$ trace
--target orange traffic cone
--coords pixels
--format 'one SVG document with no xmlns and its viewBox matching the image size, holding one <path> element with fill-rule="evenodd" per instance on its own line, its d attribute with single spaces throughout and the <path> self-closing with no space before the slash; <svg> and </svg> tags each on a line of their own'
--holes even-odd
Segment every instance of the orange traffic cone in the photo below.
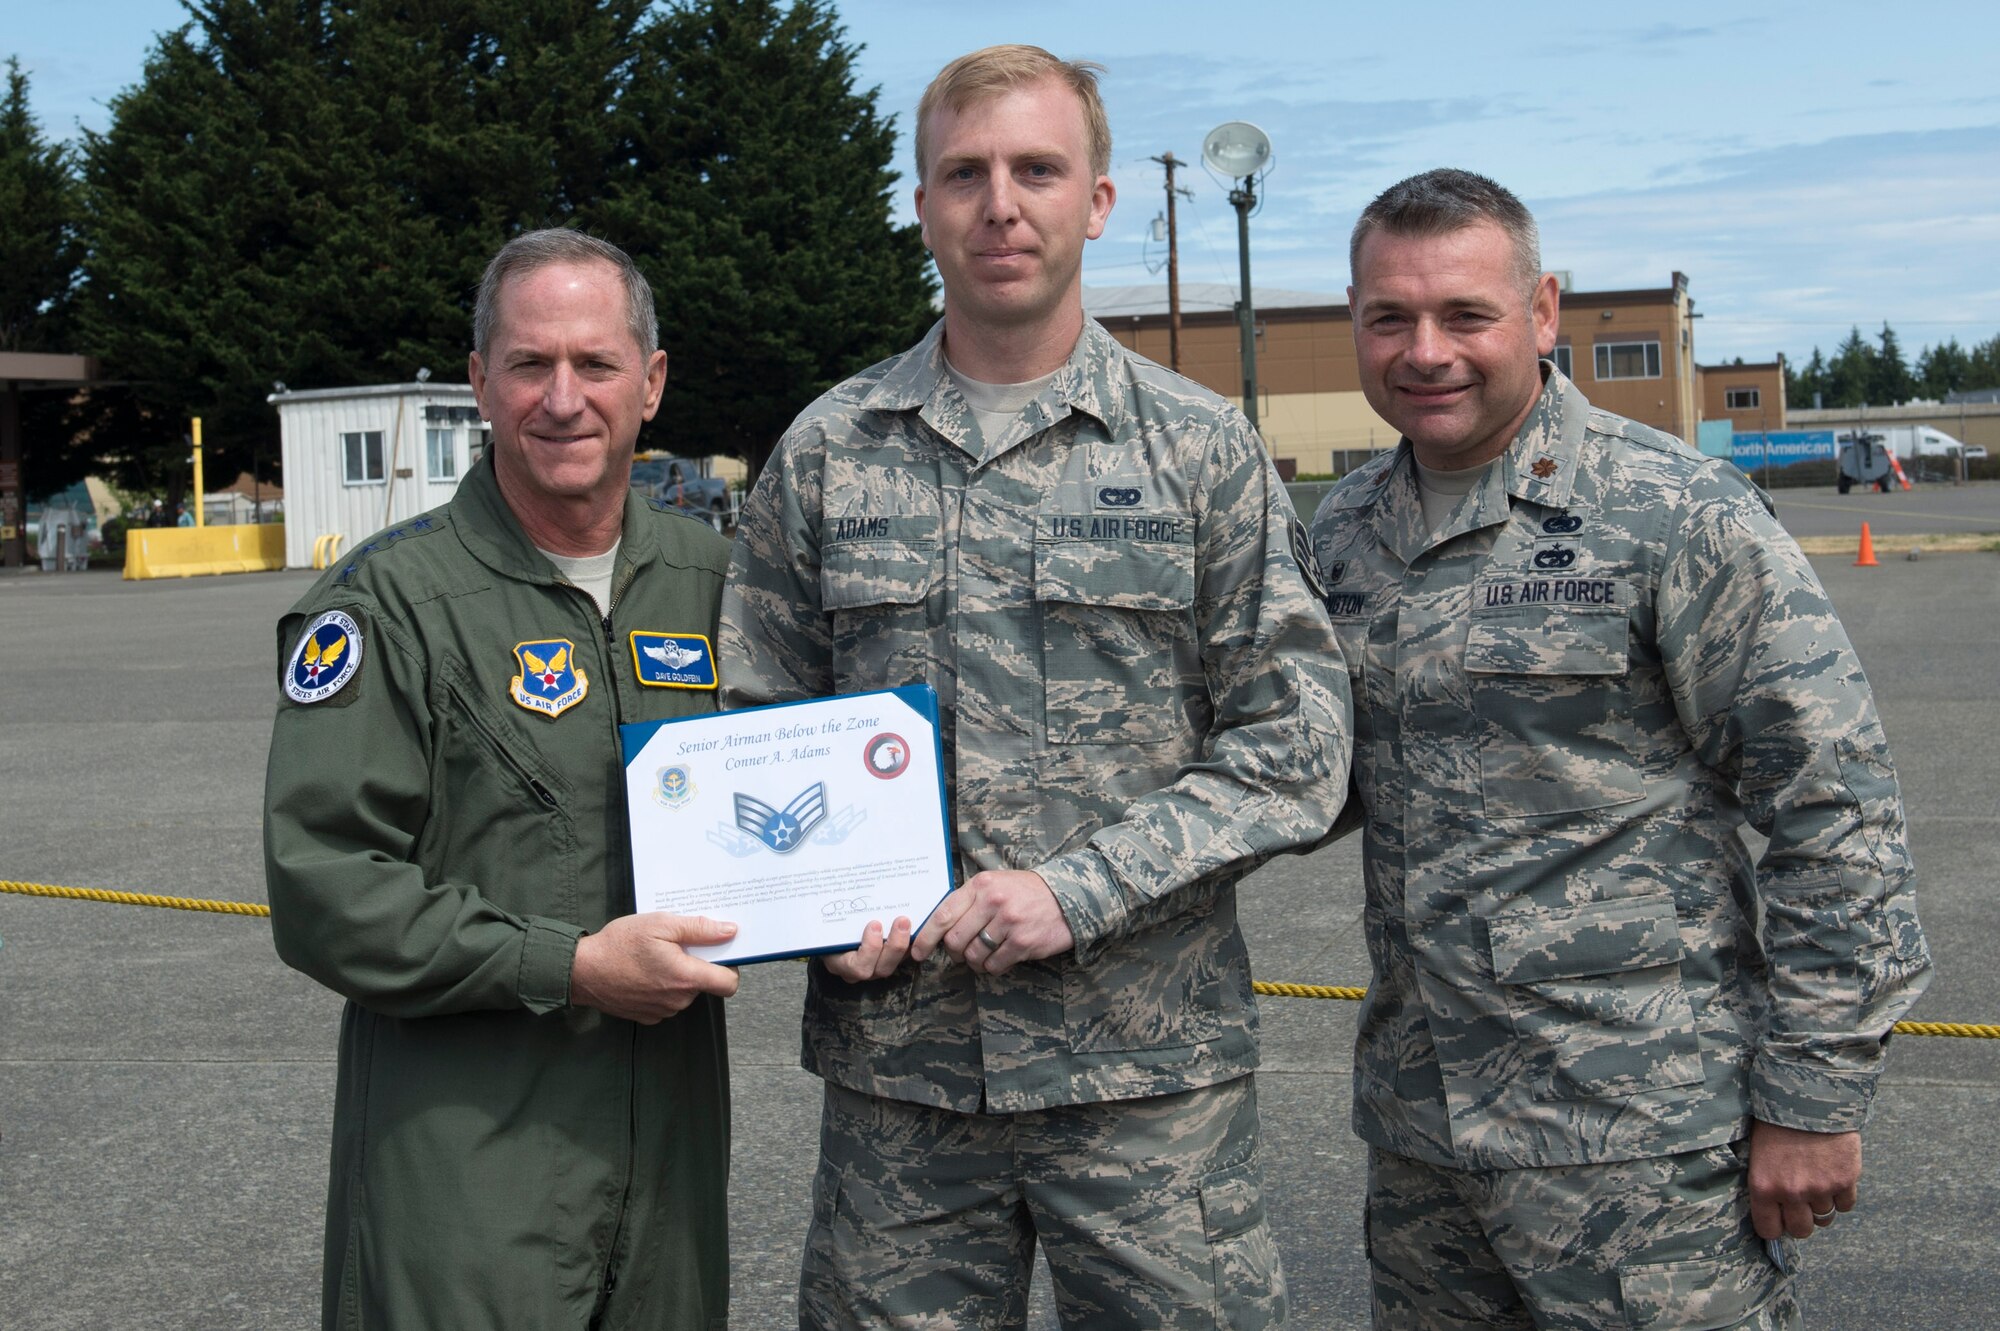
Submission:
<svg viewBox="0 0 2000 1331">
<path fill-rule="evenodd" d="M 1875 567 L 1879 566 L 1874 550 L 1869 524 L 1864 521 L 1861 528 L 1858 558 L 1856 562 L 1856 567 Z"/>
</svg>

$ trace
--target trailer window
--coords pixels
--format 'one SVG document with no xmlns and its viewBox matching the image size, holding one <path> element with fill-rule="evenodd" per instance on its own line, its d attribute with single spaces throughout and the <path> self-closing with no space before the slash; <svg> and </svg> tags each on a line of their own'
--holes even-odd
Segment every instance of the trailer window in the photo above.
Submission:
<svg viewBox="0 0 2000 1331">
<path fill-rule="evenodd" d="M 1660 343 L 1656 340 L 1642 342 L 1604 343 L 1595 346 L 1595 379 L 1607 380 L 1661 377 Z"/>
<path fill-rule="evenodd" d="M 345 483 L 352 485 L 381 483 L 385 480 L 383 443 L 384 435 L 381 431 L 341 433 Z"/>
</svg>

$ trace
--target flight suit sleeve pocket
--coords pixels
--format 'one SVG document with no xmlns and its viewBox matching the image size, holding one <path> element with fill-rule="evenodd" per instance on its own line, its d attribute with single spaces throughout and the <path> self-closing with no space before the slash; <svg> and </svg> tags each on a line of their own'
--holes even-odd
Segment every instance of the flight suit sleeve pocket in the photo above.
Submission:
<svg viewBox="0 0 2000 1331">
<path fill-rule="evenodd" d="M 1506 913 L 1489 922 L 1489 947 L 1495 978 L 1503 988 L 1521 1054 L 1529 1066 L 1528 1080 L 1542 1099 L 1610 1097 L 1699 1082 L 1703 1078 L 1698 1035 L 1680 969 L 1684 950 L 1672 897 L 1660 895 Z"/>
<path fill-rule="evenodd" d="M 1035 553 L 1035 595 L 1041 611 L 1046 726 L 1052 743 L 1140 744 L 1161 742 L 1186 732 L 1187 720 L 1161 701 L 1182 693 L 1181 678 L 1201 670 L 1192 617 L 1195 586 L 1193 545 L 1182 543 L 1111 543 L 1065 540 L 1038 542 Z"/>
</svg>

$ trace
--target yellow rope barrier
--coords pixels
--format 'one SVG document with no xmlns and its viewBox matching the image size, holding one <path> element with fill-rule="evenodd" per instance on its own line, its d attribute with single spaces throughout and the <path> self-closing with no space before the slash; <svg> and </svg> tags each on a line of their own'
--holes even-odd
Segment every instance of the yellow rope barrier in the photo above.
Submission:
<svg viewBox="0 0 2000 1331">
<path fill-rule="evenodd" d="M 0 880 L 0 892 L 45 897 L 95 901 L 109 903 L 260 917 L 267 917 L 270 913 L 267 905 L 153 895 L 107 890 L 56 886 Z"/>
<path fill-rule="evenodd" d="M 0 880 L 0 892 L 26 895 L 258 917 L 267 917 L 270 913 L 267 905 L 174 897 L 97 889 L 55 886 Z M 1366 995 L 1366 988 L 1257 981 L 1252 985 L 1256 993 L 1267 996 L 1358 1001 Z M 2000 1038 L 2000 1025 L 1941 1022 L 1901 1021 L 1893 1027 L 1894 1032 L 1903 1035 L 1993 1039 Z"/>
</svg>

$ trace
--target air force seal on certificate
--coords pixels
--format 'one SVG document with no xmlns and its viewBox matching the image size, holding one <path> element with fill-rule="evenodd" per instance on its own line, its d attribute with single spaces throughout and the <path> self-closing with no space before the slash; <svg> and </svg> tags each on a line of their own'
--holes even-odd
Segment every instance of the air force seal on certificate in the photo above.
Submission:
<svg viewBox="0 0 2000 1331">
<path fill-rule="evenodd" d="M 521 672 L 510 680 L 510 697 L 518 706 L 553 718 L 582 700 L 588 692 L 589 682 L 583 670 L 574 664 L 574 644 L 568 640 L 541 640 L 517 644 L 514 653 Z"/>
<path fill-rule="evenodd" d="M 712 690 L 718 687 L 712 644 L 706 636 L 698 634 L 633 631 L 630 637 L 636 679 L 644 686 Z"/>
<path fill-rule="evenodd" d="M 283 684 L 285 694 L 295 702 L 303 704 L 317 703 L 331 697 L 347 685 L 357 674 L 362 658 L 363 638 L 357 622 L 346 613 L 336 610 L 323 613 L 309 623 L 296 647 L 287 668 Z"/>
</svg>

